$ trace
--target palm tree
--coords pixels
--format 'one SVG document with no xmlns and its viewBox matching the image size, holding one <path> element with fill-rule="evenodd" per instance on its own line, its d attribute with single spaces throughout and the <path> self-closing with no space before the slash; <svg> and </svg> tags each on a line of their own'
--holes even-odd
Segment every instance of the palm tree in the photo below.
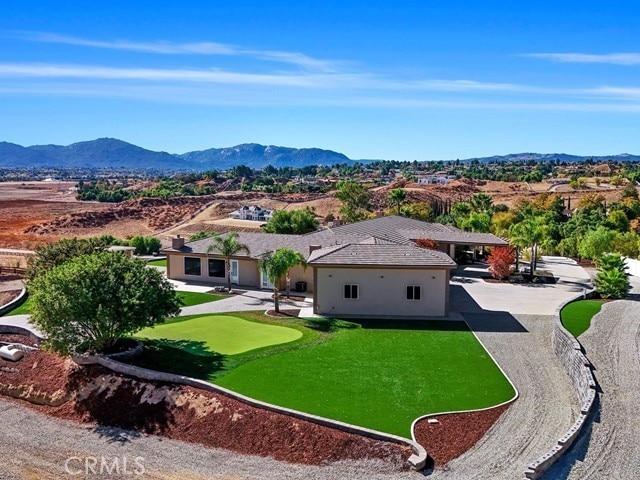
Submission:
<svg viewBox="0 0 640 480">
<path fill-rule="evenodd" d="M 284 247 L 272 252 L 270 251 L 263 255 L 259 263 L 260 268 L 272 283 L 274 292 L 274 302 L 275 312 L 279 314 L 279 296 L 277 284 L 279 279 L 288 274 L 289 270 L 297 265 L 301 265 L 306 268 L 306 263 L 304 257 L 298 252 L 293 251 L 289 248 Z M 289 282 L 287 282 L 287 296 L 289 296 Z"/>
<path fill-rule="evenodd" d="M 486 193 L 482 192 L 470 197 L 469 202 L 473 210 L 477 212 L 484 213 L 490 213 L 493 208 L 493 200 L 491 196 Z"/>
<path fill-rule="evenodd" d="M 245 244 L 239 242 L 239 234 L 236 232 L 232 232 L 223 237 L 219 235 L 212 237 L 212 244 L 207 248 L 207 253 L 213 252 L 217 252 L 225 258 L 225 264 L 227 272 L 228 288 L 228 292 L 231 293 L 231 265 L 230 263 L 231 257 L 243 252 L 249 255 L 250 253 L 249 247 Z"/>
<path fill-rule="evenodd" d="M 405 202 L 407 195 L 406 191 L 400 188 L 396 188 L 391 190 L 389 194 L 389 198 L 392 203 L 396 205 L 396 209 L 397 215 L 401 215 L 401 205 Z"/>
<path fill-rule="evenodd" d="M 548 226 L 543 216 L 530 216 L 517 223 L 513 224 L 509 229 L 509 236 L 512 243 L 521 248 L 531 248 L 531 273 L 533 274 L 537 267 L 537 260 L 538 246 L 546 240 L 548 235 Z"/>
</svg>

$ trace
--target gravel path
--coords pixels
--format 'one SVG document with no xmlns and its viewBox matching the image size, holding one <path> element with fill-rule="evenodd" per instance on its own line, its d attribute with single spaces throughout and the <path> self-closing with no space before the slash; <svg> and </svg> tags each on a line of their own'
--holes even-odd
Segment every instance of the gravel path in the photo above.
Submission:
<svg viewBox="0 0 640 480">
<path fill-rule="evenodd" d="M 578 416 L 578 405 L 568 377 L 556 358 L 551 346 L 552 316 L 514 315 L 498 312 L 465 313 L 464 318 L 518 389 L 520 396 L 475 447 L 457 459 L 449 463 L 447 471 L 437 471 L 428 478 L 471 480 L 501 479 L 510 480 L 523 478 L 528 463 L 546 451 L 565 431 Z"/>
<path fill-rule="evenodd" d="M 265 458 L 242 455 L 225 450 L 204 448 L 200 446 L 151 436 L 132 434 L 116 429 L 102 430 L 87 426 L 52 418 L 29 409 L 14 401 L 0 399 L 0 433 L 3 438 L 0 459 L 0 477 L 4 480 L 53 480 L 81 478 L 112 479 L 138 478 L 171 480 L 238 479 L 256 480 L 273 479 L 319 479 L 338 480 L 356 478 L 387 480 L 420 478 L 419 474 L 413 471 L 401 472 L 380 461 L 343 462 L 321 467 L 294 465 Z M 129 464 L 129 475 L 70 475 L 65 472 L 65 460 L 72 456 L 84 458 L 89 457 L 105 457 L 110 466 L 117 457 L 121 463 L 127 457 Z M 141 457 L 146 473 L 142 476 L 130 475 L 135 457 Z M 70 467 L 77 472 L 80 461 L 75 459 L 70 462 Z"/>
<path fill-rule="evenodd" d="M 597 479 L 636 480 L 640 473 L 640 301 L 625 300 L 605 304 L 599 314 L 593 319 L 591 327 L 579 339 L 586 351 L 587 356 L 596 368 L 595 375 L 601 391 L 593 423 L 581 435 L 573 448 L 544 478 L 548 480 L 557 479 Z"/>
</svg>

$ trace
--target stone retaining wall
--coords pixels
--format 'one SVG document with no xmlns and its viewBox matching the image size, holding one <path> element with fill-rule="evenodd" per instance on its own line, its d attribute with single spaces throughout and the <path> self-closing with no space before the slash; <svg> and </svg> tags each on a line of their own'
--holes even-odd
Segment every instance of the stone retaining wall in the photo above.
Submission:
<svg viewBox="0 0 640 480">
<path fill-rule="evenodd" d="M 579 401 L 581 413 L 573 424 L 551 449 L 528 465 L 528 469 L 525 472 L 525 479 L 536 479 L 546 472 L 555 461 L 568 450 L 575 440 L 588 420 L 596 399 L 596 384 L 593 374 L 591 364 L 585 355 L 579 342 L 562 324 L 560 314 L 561 310 L 569 303 L 581 299 L 584 295 L 580 295 L 560 305 L 556 311 L 554 317 L 554 327 L 552 335 L 552 342 L 555 352 L 569 375 Z M 587 295 L 593 295 L 593 290 Z"/>
<path fill-rule="evenodd" d="M 382 441 L 410 446 L 414 453 L 407 461 L 416 470 L 422 469 L 426 462 L 428 452 L 418 443 L 409 439 L 317 416 L 270 404 L 242 395 L 238 393 L 205 381 L 184 376 L 151 370 L 119 362 L 102 356 L 84 355 L 71 357 L 78 365 L 88 365 L 97 364 L 115 372 L 149 381 L 167 382 L 185 385 L 223 395 L 255 407 L 307 421 L 324 426 Z"/>
</svg>

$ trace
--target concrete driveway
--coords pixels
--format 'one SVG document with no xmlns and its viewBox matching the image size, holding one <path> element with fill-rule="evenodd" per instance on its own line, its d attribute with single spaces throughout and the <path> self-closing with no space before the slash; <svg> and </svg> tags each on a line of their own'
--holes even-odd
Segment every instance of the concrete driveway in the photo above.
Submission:
<svg viewBox="0 0 640 480">
<path fill-rule="evenodd" d="M 504 311 L 515 314 L 546 315 L 553 315 L 557 307 L 562 303 L 587 289 L 591 288 L 591 279 L 589 274 L 573 260 L 568 258 L 544 256 L 539 262 L 539 269 L 551 271 L 559 280 L 556 285 L 526 284 L 489 283 L 483 280 L 482 276 L 490 276 L 487 265 L 477 264 L 466 266 L 461 266 L 455 271 L 451 281 L 451 289 L 450 308 L 451 312 L 472 312 L 481 310 L 490 311 Z"/>
</svg>

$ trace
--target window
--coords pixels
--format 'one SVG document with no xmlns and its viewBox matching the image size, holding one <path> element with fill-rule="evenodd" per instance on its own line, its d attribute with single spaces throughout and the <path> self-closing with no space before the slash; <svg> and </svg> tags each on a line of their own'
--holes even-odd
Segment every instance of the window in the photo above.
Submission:
<svg viewBox="0 0 640 480">
<path fill-rule="evenodd" d="M 345 284 L 344 287 L 344 298 L 347 299 L 358 299 L 359 295 L 359 286 L 356 284 Z"/>
<path fill-rule="evenodd" d="M 224 278 L 226 277 L 225 266 L 225 261 L 220 259 L 208 259 L 208 273 L 210 277 Z"/>
<path fill-rule="evenodd" d="M 201 276 L 201 262 L 200 258 L 194 257 L 185 257 L 184 262 L 184 269 L 186 275 L 192 275 Z"/>
<path fill-rule="evenodd" d="M 411 285 L 406 287 L 406 299 L 409 300 L 421 300 L 421 286 L 417 285 Z"/>
</svg>

